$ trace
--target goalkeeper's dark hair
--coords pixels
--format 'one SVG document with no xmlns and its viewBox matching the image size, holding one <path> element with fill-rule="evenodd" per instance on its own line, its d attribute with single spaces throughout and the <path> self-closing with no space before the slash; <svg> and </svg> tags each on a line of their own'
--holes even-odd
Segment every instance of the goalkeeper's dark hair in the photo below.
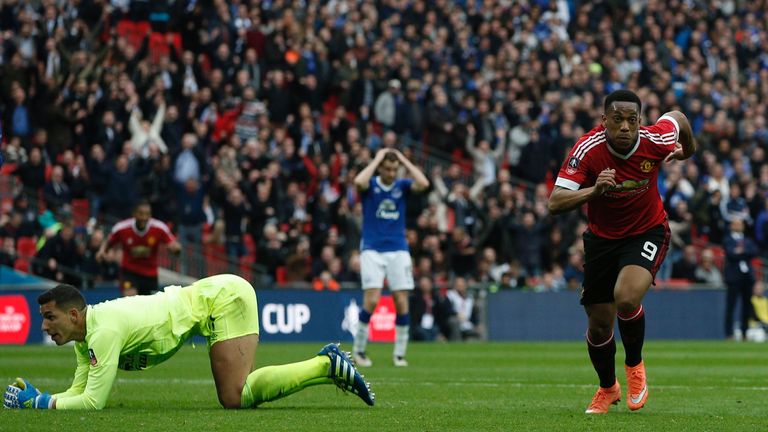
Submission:
<svg viewBox="0 0 768 432">
<path fill-rule="evenodd" d="M 42 305 L 50 302 L 55 301 L 58 308 L 62 310 L 68 310 L 72 308 L 79 310 L 85 309 L 86 305 L 85 299 L 79 290 L 74 286 L 66 284 L 60 284 L 40 295 L 37 299 L 38 304 Z"/>
<path fill-rule="evenodd" d="M 614 91 L 607 96 L 604 103 L 604 112 L 608 112 L 609 109 L 614 102 L 627 102 L 636 103 L 638 106 L 638 113 L 642 112 L 642 103 L 638 95 L 630 90 L 621 89 Z"/>
</svg>

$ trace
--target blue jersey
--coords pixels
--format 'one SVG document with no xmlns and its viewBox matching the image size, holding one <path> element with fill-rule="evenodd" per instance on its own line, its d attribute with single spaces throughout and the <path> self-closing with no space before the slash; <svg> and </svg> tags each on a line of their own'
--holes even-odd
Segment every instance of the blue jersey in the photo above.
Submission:
<svg viewBox="0 0 768 432">
<path fill-rule="evenodd" d="M 385 186 L 380 183 L 378 175 L 369 181 L 369 188 L 362 192 L 363 224 L 361 244 L 361 250 L 374 250 L 378 252 L 405 251 L 409 250 L 405 234 L 405 228 L 406 206 L 405 201 L 406 195 L 410 193 L 413 180 L 409 179 L 398 179 L 391 185 Z"/>
</svg>

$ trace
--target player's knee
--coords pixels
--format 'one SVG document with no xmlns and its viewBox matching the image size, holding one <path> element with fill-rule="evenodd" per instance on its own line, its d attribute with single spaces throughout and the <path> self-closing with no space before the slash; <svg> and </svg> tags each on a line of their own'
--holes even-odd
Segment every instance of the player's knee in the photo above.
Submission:
<svg viewBox="0 0 768 432">
<path fill-rule="evenodd" d="M 225 395 L 219 394 L 219 401 L 223 408 L 228 409 L 237 409 L 241 408 L 241 395 L 237 394 L 237 395 L 233 392 Z"/>
<path fill-rule="evenodd" d="M 637 310 L 639 306 L 639 303 L 631 299 L 617 299 L 616 302 L 617 313 L 620 315 L 630 314 Z"/>
<path fill-rule="evenodd" d="M 223 389 L 217 392 L 218 398 L 221 405 L 226 409 L 234 409 L 241 408 L 242 400 L 242 392 L 243 388 L 241 384 L 241 386 L 232 387 L 227 389 Z"/>
<path fill-rule="evenodd" d="M 609 326 L 604 326 L 594 327 L 590 326 L 587 334 L 590 342 L 593 344 L 600 344 L 606 341 L 611 337 L 613 329 Z"/>
</svg>

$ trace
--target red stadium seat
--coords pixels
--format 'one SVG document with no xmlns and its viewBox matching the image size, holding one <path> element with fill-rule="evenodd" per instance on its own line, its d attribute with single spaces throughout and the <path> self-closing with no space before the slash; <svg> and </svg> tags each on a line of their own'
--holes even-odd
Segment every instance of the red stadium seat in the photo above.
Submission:
<svg viewBox="0 0 768 432">
<path fill-rule="evenodd" d="M 34 257 L 37 251 L 36 246 L 36 242 L 35 238 L 31 237 L 19 237 L 17 240 L 17 253 L 19 257 Z"/>
<path fill-rule="evenodd" d="M 275 272 L 275 276 L 276 282 L 278 285 L 285 284 L 287 279 L 286 276 L 286 267 L 284 266 L 280 266 L 276 268 Z"/>
<path fill-rule="evenodd" d="M 81 227 L 86 225 L 90 215 L 89 200 L 85 199 L 73 199 L 71 205 L 72 203 L 72 209 L 73 221 L 76 227 Z"/>
<path fill-rule="evenodd" d="M 251 235 L 247 234 L 246 233 L 243 237 L 245 247 L 247 252 L 247 256 L 252 258 L 256 256 L 256 246 Z"/>
<path fill-rule="evenodd" d="M 0 168 L 0 174 L 4 176 L 10 175 L 15 169 L 16 169 L 17 165 L 16 163 L 6 163 L 1 167 Z"/>
<path fill-rule="evenodd" d="M 17 258 L 14 263 L 14 269 L 21 272 L 28 273 L 29 273 L 30 269 L 30 265 L 28 260 L 23 258 Z"/>
</svg>

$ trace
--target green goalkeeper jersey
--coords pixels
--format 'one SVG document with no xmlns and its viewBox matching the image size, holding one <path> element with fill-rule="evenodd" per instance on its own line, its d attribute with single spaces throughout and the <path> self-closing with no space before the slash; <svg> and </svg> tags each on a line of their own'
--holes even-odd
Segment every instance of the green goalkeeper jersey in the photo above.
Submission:
<svg viewBox="0 0 768 432">
<path fill-rule="evenodd" d="M 125 297 L 88 307 L 86 317 L 86 335 L 84 341 L 75 343 L 77 366 L 72 386 L 65 392 L 54 395 L 57 409 L 98 409 L 105 405 L 118 369 L 139 370 L 150 368 L 170 358 L 193 335 L 210 335 L 212 323 L 209 316 L 212 302 L 218 292 L 214 287 L 195 284 L 189 287 L 168 286 L 163 292 L 148 296 Z"/>
</svg>

